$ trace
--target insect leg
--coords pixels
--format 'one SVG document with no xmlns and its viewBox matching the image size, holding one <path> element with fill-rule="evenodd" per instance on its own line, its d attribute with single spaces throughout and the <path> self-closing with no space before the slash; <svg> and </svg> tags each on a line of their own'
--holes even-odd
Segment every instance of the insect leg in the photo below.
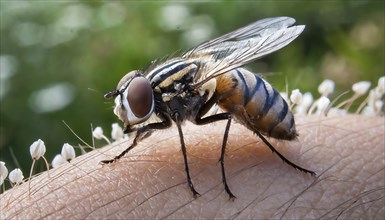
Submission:
<svg viewBox="0 0 385 220">
<path fill-rule="evenodd" d="M 221 120 L 228 120 L 225 131 L 222 143 L 221 154 L 219 161 L 221 164 L 222 181 L 224 185 L 226 191 L 230 198 L 231 199 L 232 199 L 236 198 L 229 188 L 227 182 L 225 171 L 224 164 L 225 151 L 229 132 L 231 123 L 232 115 L 229 113 L 221 113 L 203 118 L 200 118 L 207 112 L 206 110 L 210 108 L 206 106 L 204 106 L 199 113 L 195 120 L 195 124 L 201 125 L 210 123 Z M 210 101 L 206 104 L 211 105 Z"/>
<path fill-rule="evenodd" d="M 224 167 L 224 163 L 225 149 L 229 132 L 231 123 L 231 117 L 229 117 L 228 120 L 226 127 L 226 128 L 222 144 L 220 161 L 221 165 L 222 179 L 225 189 L 229 196 L 231 200 L 235 199 L 237 197 L 233 195 L 229 188 L 226 180 L 226 176 Z"/>
<path fill-rule="evenodd" d="M 176 120 L 175 120 L 180 138 L 181 145 L 184 161 L 185 169 L 187 176 L 187 181 L 191 191 L 192 191 L 193 195 L 195 198 L 201 195 L 195 190 L 195 189 L 193 185 L 189 171 L 189 169 L 187 159 L 187 152 L 185 144 L 182 130 L 181 126 L 181 122 L 180 118 L 179 113 L 175 113 L 175 116 Z"/>
<path fill-rule="evenodd" d="M 142 140 L 141 135 L 146 132 L 156 129 L 163 129 L 167 128 L 171 126 L 171 121 L 169 118 L 165 117 L 164 116 L 164 121 L 155 123 L 149 124 L 145 126 L 138 128 L 134 139 L 132 144 L 122 152 L 118 155 L 113 158 L 114 159 L 108 160 L 104 160 L 100 162 L 103 164 L 105 164 L 112 163 L 118 160 L 126 154 L 135 147 L 140 140 Z"/>
<path fill-rule="evenodd" d="M 275 149 L 266 139 L 261 133 L 255 130 L 254 131 L 262 140 L 272 151 L 273 152 L 277 154 L 282 160 L 294 168 L 298 170 L 303 172 L 308 173 L 312 176 L 316 176 L 316 174 L 315 172 L 304 168 L 297 165 L 293 163 L 289 160 L 286 158 Z"/>
</svg>

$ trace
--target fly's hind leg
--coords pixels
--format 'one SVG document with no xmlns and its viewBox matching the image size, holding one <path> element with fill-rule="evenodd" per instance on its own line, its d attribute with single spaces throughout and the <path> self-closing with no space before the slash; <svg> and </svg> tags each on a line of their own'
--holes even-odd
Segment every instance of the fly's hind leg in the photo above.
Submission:
<svg viewBox="0 0 385 220">
<path fill-rule="evenodd" d="M 272 151 L 272 152 L 277 154 L 283 161 L 291 166 L 296 169 L 303 172 L 308 173 L 312 176 L 316 176 L 316 174 L 315 172 L 304 168 L 295 164 L 286 158 L 275 149 L 259 131 L 254 130 L 254 131 L 262 140 Z"/>
<path fill-rule="evenodd" d="M 231 117 L 229 117 L 228 120 L 226 127 L 225 133 L 223 139 L 221 151 L 221 155 L 220 159 L 221 167 L 222 179 L 225 189 L 229 196 L 231 200 L 235 199 L 236 197 L 230 190 L 227 183 L 225 171 L 224 164 L 225 150 L 227 142 L 229 132 L 231 123 Z"/>
</svg>

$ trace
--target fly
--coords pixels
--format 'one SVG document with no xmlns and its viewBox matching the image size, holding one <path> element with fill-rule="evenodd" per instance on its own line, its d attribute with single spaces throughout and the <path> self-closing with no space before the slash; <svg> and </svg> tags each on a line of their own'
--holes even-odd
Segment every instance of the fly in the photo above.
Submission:
<svg viewBox="0 0 385 220">
<path fill-rule="evenodd" d="M 128 73 L 121 79 L 115 90 L 106 94 L 104 98 L 115 98 L 114 112 L 124 124 L 126 133 L 136 132 L 133 143 L 120 154 L 110 160 L 103 160 L 105 164 L 115 162 L 136 146 L 138 142 L 156 130 L 169 128 L 173 122 L 177 125 L 189 188 L 195 197 L 199 196 L 193 185 L 190 175 L 187 156 L 187 152 L 181 125 L 183 121 L 188 120 L 199 126 L 221 120 L 228 120 L 224 133 L 220 158 L 222 178 L 225 190 L 231 199 L 235 198 L 227 183 L 224 165 L 224 156 L 231 123 L 233 118 L 259 136 L 265 144 L 285 162 L 296 169 L 315 176 L 313 171 L 303 168 L 293 163 L 277 151 L 267 140 L 264 136 L 287 140 L 293 140 L 298 136 L 293 115 L 285 101 L 270 84 L 255 74 L 242 67 L 247 64 L 266 55 L 278 50 L 292 42 L 304 29 L 304 25 L 291 26 L 296 22 L 293 18 L 285 17 L 274 17 L 260 20 L 214 39 L 203 43 L 187 51 L 179 57 L 174 57 L 159 63 L 154 63 L 147 69 L 143 71 L 135 70 Z M 205 116 L 214 105 L 219 106 L 224 112 Z M 160 121 L 153 123 L 144 123 L 154 114 Z"/>
</svg>

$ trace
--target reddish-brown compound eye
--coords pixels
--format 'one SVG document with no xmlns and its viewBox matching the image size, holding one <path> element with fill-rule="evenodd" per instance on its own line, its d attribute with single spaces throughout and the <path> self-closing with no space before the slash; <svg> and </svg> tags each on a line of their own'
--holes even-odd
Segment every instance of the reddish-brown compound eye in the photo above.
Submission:
<svg viewBox="0 0 385 220">
<path fill-rule="evenodd" d="M 149 82 L 146 78 L 142 77 L 137 77 L 133 79 L 132 80 L 127 89 L 127 100 L 134 115 L 139 118 L 142 118 L 149 114 L 152 108 L 153 100 L 153 92 L 151 86 Z"/>
<path fill-rule="evenodd" d="M 119 82 L 116 88 L 117 91 L 121 91 L 122 89 L 126 89 L 122 86 L 125 86 L 128 81 L 140 74 L 138 70 L 134 70 L 128 73 L 124 76 L 123 77 Z"/>
</svg>

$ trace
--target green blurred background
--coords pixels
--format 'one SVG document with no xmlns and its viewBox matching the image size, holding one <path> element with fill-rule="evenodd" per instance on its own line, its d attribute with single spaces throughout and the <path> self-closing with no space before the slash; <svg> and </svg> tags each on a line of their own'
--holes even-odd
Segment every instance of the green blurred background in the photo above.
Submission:
<svg viewBox="0 0 385 220">
<path fill-rule="evenodd" d="M 10 171 L 19 165 L 26 177 L 32 161 L 29 152 L 29 146 L 39 138 L 45 141 L 47 149 L 46 157 L 50 162 L 56 154 L 60 153 L 63 143 L 67 142 L 77 147 L 80 142 L 63 123 L 63 119 L 85 142 L 92 143 L 91 126 L 103 126 L 106 136 L 110 136 L 111 124 L 118 121 L 112 112 L 113 101 L 103 99 L 104 93 L 113 89 L 121 77 L 130 70 L 144 68 L 153 60 L 180 51 L 186 50 L 203 41 L 228 32 L 259 19 L 275 16 L 290 16 L 295 18 L 298 24 L 306 24 L 305 32 L 289 46 L 250 65 L 250 69 L 256 72 L 265 73 L 264 77 L 280 91 L 286 91 L 286 82 L 290 89 L 298 88 L 302 91 L 311 91 L 317 97 L 317 87 L 322 80 L 327 78 L 336 81 L 336 90 L 333 97 L 349 89 L 352 84 L 361 80 L 367 80 L 376 85 L 378 78 L 384 74 L 384 1 L 223 1 L 191 3 L 187 2 L 180 3 L 163 1 L 155 2 L 123 1 L 0 1 L 1 25 L 1 39 L 0 58 L 1 66 L 0 85 L 1 117 L 0 160 L 5 162 Z M 37 169 L 44 170 L 44 163 L 40 160 Z M 97 141 L 95 146 L 102 146 L 105 142 Z"/>
</svg>

